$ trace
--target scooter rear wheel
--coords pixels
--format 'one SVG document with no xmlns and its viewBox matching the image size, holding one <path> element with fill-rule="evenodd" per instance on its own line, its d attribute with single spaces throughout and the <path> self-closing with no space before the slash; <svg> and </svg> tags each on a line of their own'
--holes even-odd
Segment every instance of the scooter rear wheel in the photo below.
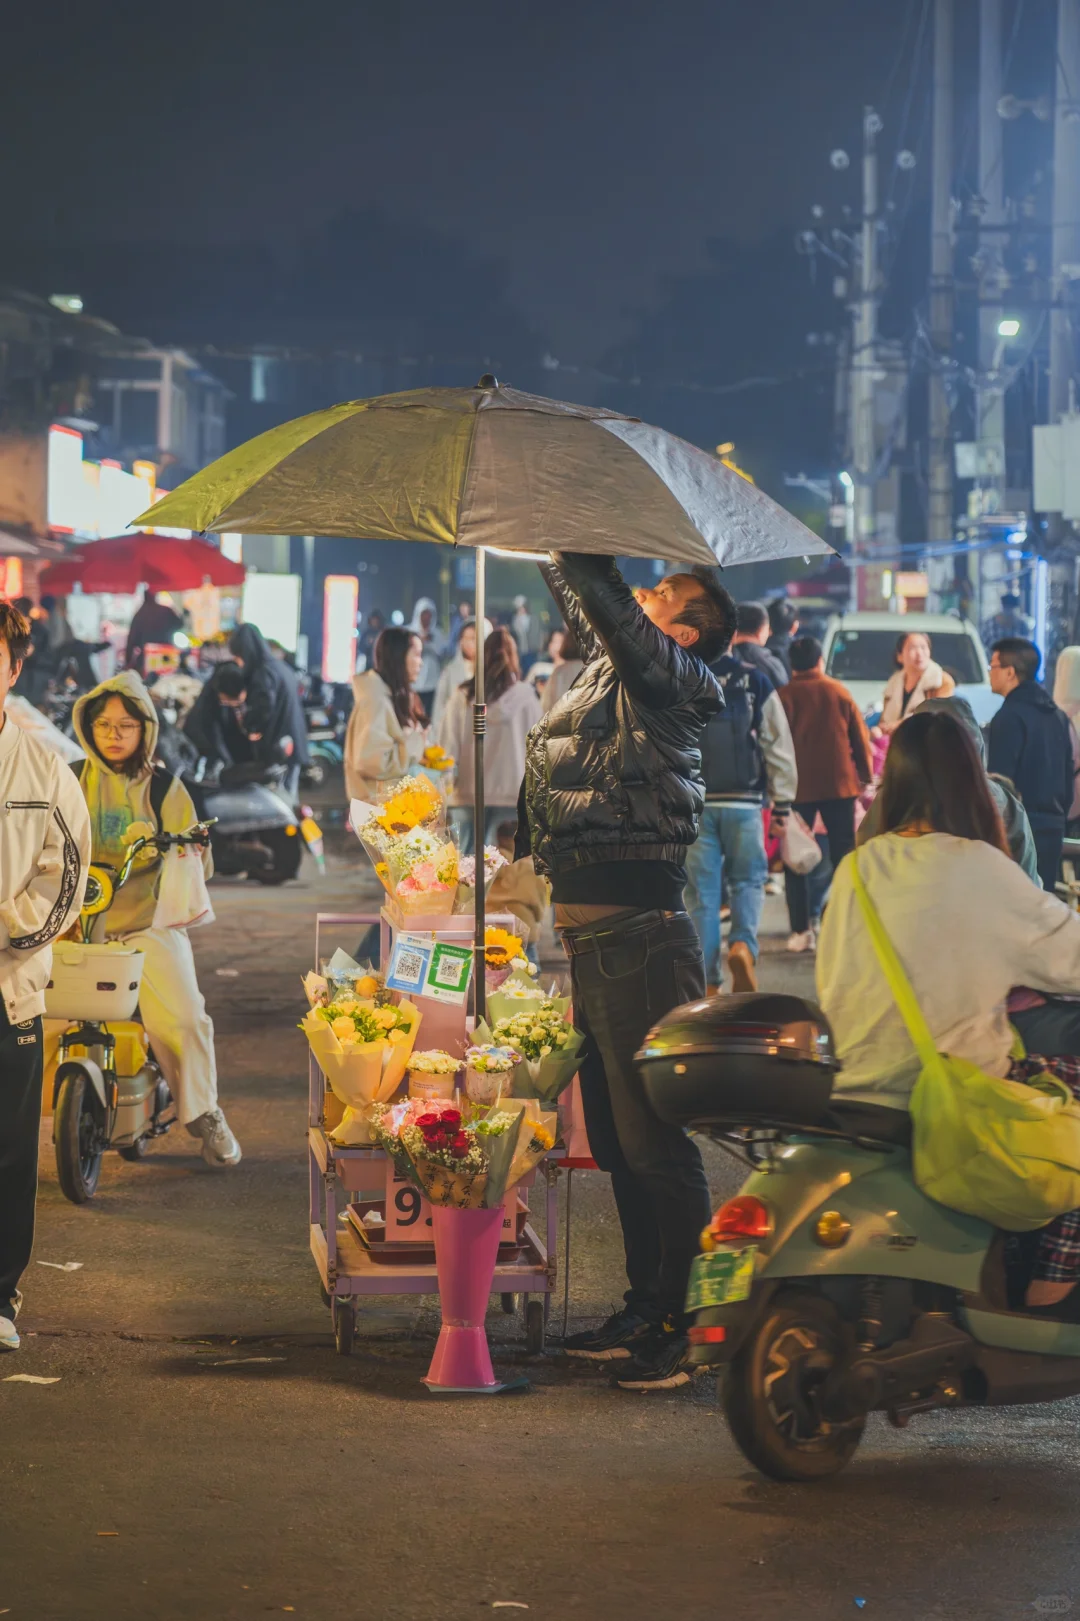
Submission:
<svg viewBox="0 0 1080 1621">
<path fill-rule="evenodd" d="M 64 1196 L 77 1205 L 88 1201 L 94 1196 L 99 1179 L 103 1154 L 101 1143 L 103 1130 L 90 1081 L 85 1073 L 69 1073 L 61 1085 L 54 1114 L 55 1153 L 59 1183 Z"/>
<path fill-rule="evenodd" d="M 722 1401 L 733 1437 L 748 1460 L 770 1478 L 788 1481 L 812 1481 L 830 1476 L 847 1465 L 859 1445 L 865 1425 L 863 1418 L 839 1425 L 822 1418 L 817 1398 L 828 1372 L 843 1348 L 843 1324 L 829 1301 L 808 1291 L 793 1290 L 775 1297 L 730 1364 L 723 1382 Z"/>
<path fill-rule="evenodd" d="M 299 832 L 289 836 L 283 829 L 270 829 L 262 832 L 259 836 L 262 843 L 271 851 L 272 861 L 263 867 L 249 869 L 249 876 L 266 885 L 275 886 L 296 877 L 299 871 L 303 852 L 303 840 Z"/>
</svg>

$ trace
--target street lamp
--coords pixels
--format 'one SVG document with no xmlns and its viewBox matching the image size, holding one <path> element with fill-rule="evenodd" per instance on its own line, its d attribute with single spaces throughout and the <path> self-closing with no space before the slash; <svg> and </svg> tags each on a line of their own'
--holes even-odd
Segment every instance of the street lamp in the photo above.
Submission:
<svg viewBox="0 0 1080 1621">
<path fill-rule="evenodd" d="M 999 323 L 997 329 L 998 336 L 1004 339 L 1010 339 L 1018 336 L 1021 329 L 1021 322 L 1015 318 L 1004 318 Z"/>
</svg>

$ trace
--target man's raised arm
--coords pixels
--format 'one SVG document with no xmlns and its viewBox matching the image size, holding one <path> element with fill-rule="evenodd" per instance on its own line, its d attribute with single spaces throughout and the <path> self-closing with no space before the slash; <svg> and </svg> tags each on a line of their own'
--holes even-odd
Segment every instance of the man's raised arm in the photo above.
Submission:
<svg viewBox="0 0 1080 1621">
<path fill-rule="evenodd" d="M 562 571 L 560 559 L 553 553 L 551 561 L 540 564 L 541 572 L 567 624 L 577 639 L 583 663 L 588 663 L 600 653 L 601 649 L 591 625 L 574 590 L 567 584 Z"/>
<path fill-rule="evenodd" d="M 608 655 L 627 691 L 639 702 L 661 709 L 686 697 L 689 659 L 676 643 L 648 619 L 623 578 L 613 557 L 568 552 L 552 554 L 563 583 L 577 600 L 579 608 Z"/>
</svg>

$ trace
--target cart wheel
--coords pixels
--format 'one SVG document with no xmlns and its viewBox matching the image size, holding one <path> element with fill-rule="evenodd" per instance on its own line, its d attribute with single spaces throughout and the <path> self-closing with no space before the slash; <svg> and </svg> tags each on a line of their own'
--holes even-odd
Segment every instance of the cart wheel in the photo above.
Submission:
<svg viewBox="0 0 1080 1621">
<path fill-rule="evenodd" d="M 539 1354 L 545 1350 L 545 1321 L 543 1300 L 538 1299 L 527 1300 L 525 1308 L 526 1349 L 529 1354 Z"/>
<path fill-rule="evenodd" d="M 502 1312 L 508 1315 L 512 1315 L 516 1309 L 516 1296 L 512 1293 L 503 1292 L 500 1297 Z"/>
<path fill-rule="evenodd" d="M 339 1355 L 346 1356 L 351 1354 L 355 1332 L 355 1302 L 338 1297 L 333 1303 L 332 1309 L 336 1349 Z"/>
</svg>

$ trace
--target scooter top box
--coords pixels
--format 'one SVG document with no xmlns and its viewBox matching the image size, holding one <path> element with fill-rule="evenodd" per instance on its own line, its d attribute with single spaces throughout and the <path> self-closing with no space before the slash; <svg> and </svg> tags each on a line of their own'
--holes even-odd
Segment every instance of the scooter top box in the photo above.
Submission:
<svg viewBox="0 0 1080 1621">
<path fill-rule="evenodd" d="M 708 998 L 675 1009 L 650 1031 L 636 1057 L 647 1093 L 656 1112 L 669 1123 L 705 1130 L 744 1127 L 792 1127 L 820 1125 L 829 1103 L 834 1074 L 839 1066 L 828 1021 L 816 1004 L 795 996 L 757 992 Z"/>
<path fill-rule="evenodd" d="M 52 976 L 45 991 L 45 1011 L 48 1018 L 106 1021 L 130 1019 L 136 1011 L 145 958 L 141 952 L 121 944 L 87 944 L 64 939 L 53 946 Z"/>
</svg>

